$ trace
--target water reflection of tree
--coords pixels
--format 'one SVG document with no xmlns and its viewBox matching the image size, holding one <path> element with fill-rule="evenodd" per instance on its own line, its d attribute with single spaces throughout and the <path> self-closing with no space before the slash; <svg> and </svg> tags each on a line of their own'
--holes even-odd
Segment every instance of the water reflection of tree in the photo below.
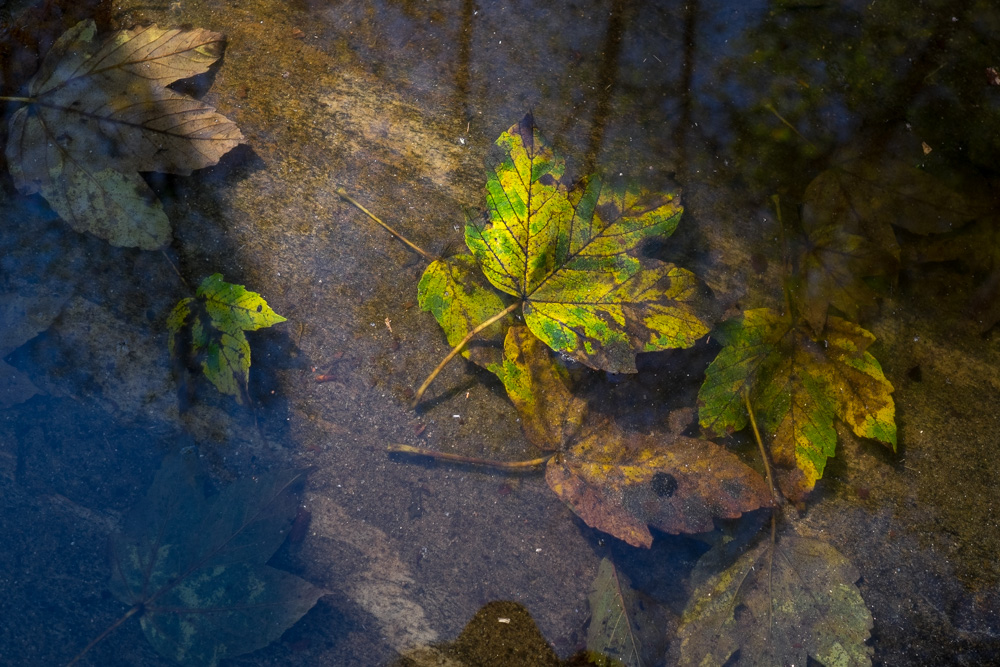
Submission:
<svg viewBox="0 0 1000 667">
<path fill-rule="evenodd" d="M 745 34 L 737 51 L 720 64 L 720 84 L 706 103 L 720 106 L 725 112 L 710 125 L 719 137 L 732 136 L 727 148 L 742 168 L 743 175 L 762 194 L 782 188 L 798 191 L 846 144 L 862 147 L 865 153 L 877 155 L 888 151 L 902 131 L 917 148 L 923 140 L 938 153 L 932 160 L 987 165 L 994 163 L 1000 141 L 990 127 L 996 124 L 995 91 L 988 87 L 984 70 L 998 51 L 998 8 L 992 3 L 914 3 L 892 0 L 878 3 L 775 3 L 770 13 Z"/>
</svg>

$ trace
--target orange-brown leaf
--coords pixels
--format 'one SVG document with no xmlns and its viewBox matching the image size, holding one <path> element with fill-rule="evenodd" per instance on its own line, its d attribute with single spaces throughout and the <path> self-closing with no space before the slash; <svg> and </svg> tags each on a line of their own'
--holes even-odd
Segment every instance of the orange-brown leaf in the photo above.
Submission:
<svg viewBox="0 0 1000 667">
<path fill-rule="evenodd" d="M 635 546 L 651 546 L 652 537 L 647 524 L 668 533 L 697 533 L 713 530 L 713 517 L 736 518 L 743 513 L 771 505 L 770 493 L 764 478 L 725 449 L 708 441 L 678 436 L 672 439 L 654 436 L 626 435 L 610 421 L 600 421 L 588 427 L 577 442 L 561 455 L 549 461 L 545 477 L 550 486 L 588 525 L 613 535 Z"/>
</svg>

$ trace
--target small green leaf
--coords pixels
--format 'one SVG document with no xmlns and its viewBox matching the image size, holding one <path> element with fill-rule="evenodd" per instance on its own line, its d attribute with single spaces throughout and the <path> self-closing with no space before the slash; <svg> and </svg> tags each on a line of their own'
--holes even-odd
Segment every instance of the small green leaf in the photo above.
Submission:
<svg viewBox="0 0 1000 667">
<path fill-rule="evenodd" d="M 235 396 L 238 402 L 242 402 L 242 393 L 248 382 L 251 360 L 249 343 L 243 332 L 268 327 L 286 320 L 274 312 L 259 294 L 247 290 L 241 285 L 230 284 L 222 280 L 222 274 L 214 274 L 202 281 L 194 297 L 180 300 L 168 317 L 167 324 L 169 333 L 168 346 L 172 356 L 200 365 L 204 374 L 222 393 Z"/>
<path fill-rule="evenodd" d="M 253 330 L 265 328 L 286 320 L 271 309 L 263 298 L 257 293 L 248 291 L 241 285 L 231 284 L 223 281 L 221 274 L 216 273 L 203 280 L 196 293 L 197 297 L 204 299 L 208 313 L 217 329 L 228 331 Z"/>
</svg>

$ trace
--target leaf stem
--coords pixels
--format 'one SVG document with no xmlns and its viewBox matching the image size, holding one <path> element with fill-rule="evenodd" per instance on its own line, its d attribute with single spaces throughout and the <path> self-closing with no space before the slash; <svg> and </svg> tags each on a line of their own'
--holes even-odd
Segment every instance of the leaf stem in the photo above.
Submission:
<svg viewBox="0 0 1000 667">
<path fill-rule="evenodd" d="M 437 258 L 416 245 L 410 241 L 401 234 L 377 217 L 359 202 L 346 192 L 344 188 L 339 186 L 333 191 L 338 195 L 353 205 L 393 235 L 430 262 L 435 262 Z"/>
<path fill-rule="evenodd" d="M 178 277 L 186 288 L 190 290 L 190 286 L 181 274 L 178 268 L 171 259 L 164 249 L 161 249 L 161 253 L 167 261 Z"/>
<path fill-rule="evenodd" d="M 8 96 L 0 96 L 0 101 L 10 101 L 17 102 L 32 103 L 37 102 L 35 98 L 26 97 Z"/>
<path fill-rule="evenodd" d="M 467 343 L 476 335 L 484 329 L 496 322 L 515 310 L 522 302 L 517 301 L 505 309 L 477 326 L 464 337 L 435 368 L 418 389 L 411 404 L 411 408 L 415 408 L 419 403 L 423 395 L 432 382 L 443 369 L 455 356 L 459 354 Z"/>
<path fill-rule="evenodd" d="M 776 540 L 776 530 L 777 512 L 771 512 L 770 547 L 768 554 L 767 571 L 768 597 L 768 610 L 767 626 L 768 640 L 770 641 L 771 633 L 773 626 L 773 608 L 774 604 L 773 589 L 773 559 Z M 771 493 L 772 499 L 777 505 L 779 498 L 773 480 L 768 458 L 766 454 L 749 399 L 749 392 L 744 388 L 743 393 L 744 401 L 765 468 L 766 477 Z"/>
<path fill-rule="evenodd" d="M 454 454 L 400 444 L 391 444 L 386 447 L 389 452 L 401 453 L 428 457 L 441 460 L 505 469 L 520 469 L 540 467 L 556 454 L 552 453 L 545 456 L 530 460 L 511 462 L 498 461 Z"/>
<path fill-rule="evenodd" d="M 121 617 L 94 639 L 67 664 L 67 667 L 71 667 L 77 663 L 86 653 L 132 616 L 144 609 L 142 605 L 136 605 L 131 608 Z"/>
<path fill-rule="evenodd" d="M 749 393 L 744 387 L 743 394 L 744 402 L 749 415 L 750 420 L 763 462 L 765 469 L 766 479 L 770 489 L 772 500 L 777 502 L 779 499 L 774 483 L 768 457 L 764 448 L 749 398 Z"/>
</svg>

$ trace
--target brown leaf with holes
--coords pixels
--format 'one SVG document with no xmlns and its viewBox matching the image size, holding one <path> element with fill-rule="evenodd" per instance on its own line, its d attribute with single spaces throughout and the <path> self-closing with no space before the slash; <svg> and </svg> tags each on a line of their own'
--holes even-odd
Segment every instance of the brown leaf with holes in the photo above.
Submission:
<svg viewBox="0 0 1000 667">
<path fill-rule="evenodd" d="M 611 534 L 635 546 L 651 547 L 650 525 L 669 534 L 713 531 L 713 518 L 737 518 L 745 512 L 771 505 L 770 491 L 764 478 L 726 449 L 709 441 L 679 436 L 626 434 L 609 420 L 595 420 L 566 451 L 550 460 L 546 470 L 546 480 L 551 488 L 590 526 Z"/>
</svg>

